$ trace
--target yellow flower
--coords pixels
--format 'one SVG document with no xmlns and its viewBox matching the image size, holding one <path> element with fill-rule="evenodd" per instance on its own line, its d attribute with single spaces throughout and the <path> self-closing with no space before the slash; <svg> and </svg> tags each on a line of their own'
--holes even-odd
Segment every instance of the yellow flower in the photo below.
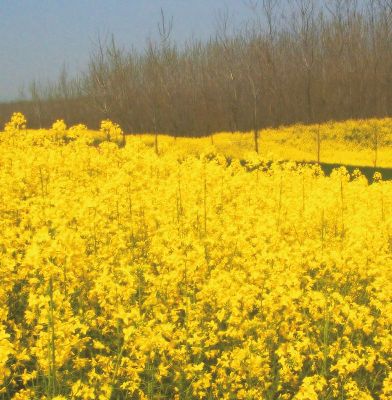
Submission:
<svg viewBox="0 0 392 400">
<path fill-rule="evenodd" d="M 14 112 L 11 117 L 10 121 L 5 125 L 5 131 L 7 132 L 18 131 L 22 129 L 26 129 L 26 124 L 27 122 L 25 117 L 22 113 L 18 112 Z"/>
</svg>

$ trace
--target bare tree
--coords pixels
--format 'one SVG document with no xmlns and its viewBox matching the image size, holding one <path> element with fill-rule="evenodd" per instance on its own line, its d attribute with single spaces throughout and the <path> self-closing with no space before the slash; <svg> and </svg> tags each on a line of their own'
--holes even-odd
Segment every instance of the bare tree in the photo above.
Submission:
<svg viewBox="0 0 392 400">
<path fill-rule="evenodd" d="M 158 152 L 158 131 L 176 135 L 202 135 L 217 131 L 254 131 L 254 149 L 260 151 L 260 130 L 264 127 L 303 121 L 316 123 L 332 119 L 361 118 L 392 115 L 392 0 L 326 0 L 322 2 L 314 0 L 244 0 L 244 5 L 251 10 L 251 18 L 240 26 L 235 26 L 227 8 L 217 16 L 216 32 L 208 41 L 192 40 L 179 47 L 172 39 L 173 19 L 165 16 L 163 10 L 157 26 L 158 40 L 149 40 L 144 51 L 119 47 L 113 38 L 97 39 L 84 73 L 73 78 L 64 67 L 56 81 L 44 84 L 33 81 L 29 87 L 30 101 L 17 103 L 24 110 L 32 126 L 48 126 L 57 118 L 65 118 L 69 121 L 80 121 L 97 128 L 101 119 L 110 118 L 120 123 L 127 132 L 153 132 L 155 139 L 154 148 Z M 12 105 L 0 105 L 0 121 L 7 120 Z"/>
</svg>

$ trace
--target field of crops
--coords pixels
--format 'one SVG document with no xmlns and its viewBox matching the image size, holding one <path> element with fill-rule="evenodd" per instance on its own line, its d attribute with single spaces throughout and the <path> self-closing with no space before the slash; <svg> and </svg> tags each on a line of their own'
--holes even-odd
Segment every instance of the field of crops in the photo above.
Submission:
<svg viewBox="0 0 392 400">
<path fill-rule="evenodd" d="M 270 160 L 320 161 L 326 163 L 346 164 L 360 166 L 375 166 L 392 168 L 392 118 L 385 119 L 353 120 L 342 122 L 333 122 L 317 125 L 302 125 L 298 124 L 277 129 L 264 129 L 259 132 L 259 153 L 262 158 Z M 228 157 L 247 160 L 254 152 L 254 144 L 253 133 L 245 133 L 241 132 L 229 133 L 222 132 L 209 137 L 193 139 L 187 138 L 175 139 L 169 136 L 160 136 L 159 141 L 163 150 L 167 147 L 171 150 L 178 142 L 182 148 L 186 148 L 196 154 L 206 150 L 206 147 L 211 146 L 216 151 Z M 153 146 L 154 140 L 153 135 L 142 135 L 141 140 L 147 145 Z"/>
<path fill-rule="evenodd" d="M 106 121 L 100 133 L 89 131 L 81 125 L 69 129 L 59 120 L 50 130 L 25 130 L 23 118 L 15 118 L 0 135 L 0 399 L 182 399 L 279 399 L 314 400 L 318 399 L 387 400 L 392 399 L 392 181 L 384 181 L 378 174 L 371 185 L 358 171 L 351 175 L 342 168 L 325 177 L 318 166 L 298 166 L 293 163 L 272 163 L 268 169 L 261 168 L 266 155 L 252 152 L 250 134 L 244 147 L 229 141 L 241 134 L 223 134 L 203 139 L 174 139 L 159 137 L 159 155 L 153 147 L 153 137 L 128 136 L 124 147 L 120 128 Z M 355 160 L 357 147 L 369 156 L 365 163 L 372 165 L 374 152 L 371 132 L 366 140 L 356 137 L 370 127 L 380 127 L 383 139 L 378 155 L 379 165 L 392 166 L 392 153 L 388 137 L 391 120 L 358 122 L 356 127 L 345 130 L 356 136 L 340 138 L 344 130 L 336 130 L 337 137 L 323 137 L 325 157 L 328 151 L 336 157 L 348 155 L 343 161 Z M 310 155 L 315 144 L 293 136 L 293 127 L 266 133 L 262 152 L 270 152 L 268 141 L 299 151 L 308 151 L 305 144 L 298 149 L 295 142 L 308 143 Z M 257 168 L 243 168 L 238 159 L 245 159 Z M 275 158 L 302 159 L 281 152 Z M 334 139 L 338 150 L 331 151 Z M 228 164 L 225 156 L 234 157 Z"/>
</svg>

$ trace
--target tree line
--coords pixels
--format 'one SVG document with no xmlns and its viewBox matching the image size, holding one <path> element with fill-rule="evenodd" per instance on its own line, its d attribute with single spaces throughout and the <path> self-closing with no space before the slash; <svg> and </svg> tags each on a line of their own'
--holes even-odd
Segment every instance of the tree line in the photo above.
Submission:
<svg viewBox="0 0 392 400">
<path fill-rule="evenodd" d="M 0 104 L 0 123 L 4 123 L 15 109 L 26 114 L 30 127 L 48 127 L 56 118 L 64 118 L 68 125 L 83 123 L 96 128 L 100 121 L 107 118 L 119 123 L 126 132 L 160 132 L 180 136 L 198 136 L 218 131 L 254 130 L 256 140 L 260 128 L 300 122 L 308 123 L 355 118 L 392 116 L 392 0 L 258 0 L 249 0 L 245 3 L 253 11 L 251 19 L 239 27 L 232 26 L 229 12 L 221 12 L 215 33 L 206 41 L 193 39 L 180 46 L 172 38 L 173 21 L 163 14 L 158 25 L 159 39 L 148 41 L 144 50 L 126 49 L 117 45 L 114 38 L 97 41 L 84 72 L 71 78 L 64 67 L 56 81 L 49 84 L 30 83 L 28 100 Z"/>
</svg>

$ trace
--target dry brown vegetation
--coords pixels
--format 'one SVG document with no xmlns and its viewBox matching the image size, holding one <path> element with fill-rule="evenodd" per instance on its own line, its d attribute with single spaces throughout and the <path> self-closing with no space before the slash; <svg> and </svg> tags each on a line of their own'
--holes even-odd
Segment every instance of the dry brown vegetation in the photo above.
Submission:
<svg viewBox="0 0 392 400">
<path fill-rule="evenodd" d="M 166 132 L 176 135 L 199 135 L 217 131 L 255 130 L 256 138 L 258 129 L 301 121 L 305 123 L 353 118 L 382 117 L 392 115 L 392 0 L 330 0 L 326 1 L 306 0 L 260 0 L 246 3 L 253 9 L 254 18 L 239 28 L 233 27 L 228 13 L 222 13 L 218 19 L 216 33 L 206 42 L 193 40 L 180 47 L 172 39 L 172 21 L 163 15 L 159 25 L 160 41 L 149 41 L 144 51 L 121 49 L 114 40 L 98 40 L 83 74 L 71 78 L 65 69 L 60 73 L 58 81 L 46 86 L 35 82 L 30 85 L 30 101 L 0 105 L 0 123 L 7 120 L 16 107 L 26 115 L 32 127 L 48 126 L 57 118 L 63 118 L 70 124 L 82 122 L 94 127 L 104 118 L 115 120 L 128 132 Z"/>
</svg>

